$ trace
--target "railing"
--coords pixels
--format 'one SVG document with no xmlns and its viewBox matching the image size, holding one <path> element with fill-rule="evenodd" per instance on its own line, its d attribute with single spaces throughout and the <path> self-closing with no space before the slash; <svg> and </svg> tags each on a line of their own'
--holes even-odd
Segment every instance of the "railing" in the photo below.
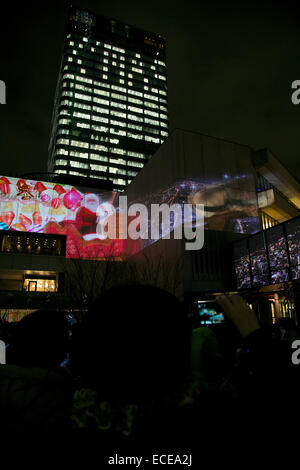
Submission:
<svg viewBox="0 0 300 470">
<path fill-rule="evenodd" d="M 258 192 L 265 191 L 269 189 L 273 189 L 275 193 L 276 193 L 280 196 L 285 199 L 288 204 L 295 209 L 300 213 L 300 208 L 295 204 L 284 194 L 274 186 L 263 176 L 258 173 L 257 184 L 257 190 Z"/>
</svg>

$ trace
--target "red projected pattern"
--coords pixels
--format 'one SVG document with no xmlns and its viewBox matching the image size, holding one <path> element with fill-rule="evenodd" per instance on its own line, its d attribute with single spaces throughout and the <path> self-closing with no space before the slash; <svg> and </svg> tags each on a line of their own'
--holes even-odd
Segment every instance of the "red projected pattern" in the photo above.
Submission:
<svg viewBox="0 0 300 470">
<path fill-rule="evenodd" d="M 13 231 L 50 233 L 66 235 L 67 239 L 67 258 L 106 258 L 111 257 L 120 259 L 126 255 L 132 255 L 141 249 L 140 240 L 124 240 L 118 238 L 118 231 L 115 239 L 100 239 L 97 233 L 97 224 L 108 224 L 106 206 L 114 205 L 118 193 L 106 191 L 83 192 L 72 186 L 53 183 L 5 177 L 0 177 L 0 229 Z M 99 213 L 99 206 L 104 217 L 97 215 L 97 208 Z M 118 221 L 119 214 L 115 217 Z"/>
</svg>

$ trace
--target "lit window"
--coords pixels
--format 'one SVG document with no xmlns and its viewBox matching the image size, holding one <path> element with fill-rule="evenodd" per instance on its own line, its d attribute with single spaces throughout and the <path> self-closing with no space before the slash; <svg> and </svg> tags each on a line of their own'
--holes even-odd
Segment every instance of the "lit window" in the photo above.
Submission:
<svg viewBox="0 0 300 470">
<path fill-rule="evenodd" d="M 95 150 L 108 151 L 108 147 L 101 145 L 95 144 L 93 144 L 89 147 L 91 147 L 91 149 Z"/>
<path fill-rule="evenodd" d="M 71 175 L 80 176 L 85 176 L 81 173 L 76 171 L 69 171 L 70 176 Z"/>
<path fill-rule="evenodd" d="M 154 117 L 159 117 L 159 114 L 155 112 L 145 109 L 144 111 L 146 115 L 147 114 Z"/>
<path fill-rule="evenodd" d="M 137 96 L 143 97 L 143 93 L 135 91 L 136 90 L 128 90 L 129 93 Z"/>
<path fill-rule="evenodd" d="M 125 119 L 126 118 L 126 114 L 124 113 L 122 113 L 112 110 L 111 113 L 113 116 L 120 117 Z"/>
<path fill-rule="evenodd" d="M 160 139 L 158 138 L 157 138 L 150 136 L 145 136 L 145 140 L 147 141 L 156 143 L 160 143 Z"/>
<path fill-rule="evenodd" d="M 113 50 L 121 53 L 125 53 L 125 50 L 123 49 L 121 49 L 117 47 L 112 47 Z"/>
<path fill-rule="evenodd" d="M 143 103 L 143 101 L 139 99 L 128 97 L 128 101 L 133 103 L 140 104 L 142 105 Z"/>
<path fill-rule="evenodd" d="M 91 164 L 90 166 L 91 170 L 97 171 L 101 171 L 106 172 L 107 170 L 107 166 L 99 165 L 95 164 Z"/>
<path fill-rule="evenodd" d="M 69 140 L 67 139 L 61 139 L 63 138 L 57 140 L 57 144 L 69 145 L 67 144 L 69 144 Z"/>
<path fill-rule="evenodd" d="M 128 132 L 127 136 L 128 134 L 128 138 L 129 137 L 136 139 L 143 140 L 143 135 L 137 134 L 135 134 Z"/>
<path fill-rule="evenodd" d="M 72 140 L 70 143 L 73 147 L 74 146 L 86 148 L 90 147 L 88 146 L 90 145 L 86 142 Z"/>
<path fill-rule="evenodd" d="M 128 106 L 128 110 L 139 113 L 143 113 L 143 109 L 132 106 Z"/>
<path fill-rule="evenodd" d="M 88 169 L 89 168 L 88 164 L 81 162 L 74 161 L 70 161 L 70 166 L 76 168 Z"/>
<path fill-rule="evenodd" d="M 126 150 L 118 148 L 111 148 L 111 152 L 118 154 L 125 155 L 126 155 Z"/>
</svg>

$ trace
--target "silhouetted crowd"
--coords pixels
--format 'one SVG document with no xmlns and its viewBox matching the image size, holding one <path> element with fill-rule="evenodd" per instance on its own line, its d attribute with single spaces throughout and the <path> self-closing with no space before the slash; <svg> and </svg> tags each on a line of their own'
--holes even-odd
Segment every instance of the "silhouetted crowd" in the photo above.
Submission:
<svg viewBox="0 0 300 470">
<path fill-rule="evenodd" d="M 0 365 L 0 410 L 1 442 L 9 446 L 18 446 L 25 443 L 33 451 L 37 445 L 63 450 L 73 459 L 97 453 L 100 469 L 102 460 L 115 452 L 130 455 L 142 455 L 155 449 L 177 449 L 177 453 L 192 452 L 196 455 L 212 454 L 223 445 L 228 448 L 234 441 L 234 447 L 265 440 L 265 435 L 282 433 L 282 421 L 288 429 L 290 419 L 297 423 L 300 382 L 300 366 L 292 361 L 293 345 L 300 337 L 295 321 L 289 318 L 281 318 L 273 328 L 261 327 L 252 311 L 240 296 L 222 296 L 218 298 L 227 320 L 221 325 L 202 326 L 197 316 L 189 316 L 180 302 L 172 294 L 154 287 L 129 285 L 114 288 L 104 293 L 80 320 L 62 311 L 39 310 L 28 315 L 15 324 L 0 322 L 0 337 L 6 344 L 6 365 Z"/>
</svg>

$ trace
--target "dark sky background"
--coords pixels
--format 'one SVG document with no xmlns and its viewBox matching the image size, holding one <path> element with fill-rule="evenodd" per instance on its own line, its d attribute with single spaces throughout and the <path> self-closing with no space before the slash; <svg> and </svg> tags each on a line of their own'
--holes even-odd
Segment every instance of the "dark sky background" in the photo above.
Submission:
<svg viewBox="0 0 300 470">
<path fill-rule="evenodd" d="M 269 147 L 288 169 L 300 180 L 299 149 L 300 107 L 291 103 L 291 82 L 300 78 L 299 46 L 300 42 L 299 18 L 296 9 L 296 2 L 288 1 L 277 2 L 264 0 L 258 1 L 184 1 L 154 0 L 150 1 L 132 0 L 87 1 L 81 0 L 74 4 L 153 32 L 162 33 L 167 39 L 167 52 L 170 130 L 178 127 L 250 145 L 255 149 Z M 46 170 L 53 103 L 65 29 L 67 1 L 29 2 L 11 2 L 6 8 L 1 1 L 0 79 L 6 81 L 7 93 L 7 104 L 0 106 L 0 174 L 9 175 Z"/>
</svg>

